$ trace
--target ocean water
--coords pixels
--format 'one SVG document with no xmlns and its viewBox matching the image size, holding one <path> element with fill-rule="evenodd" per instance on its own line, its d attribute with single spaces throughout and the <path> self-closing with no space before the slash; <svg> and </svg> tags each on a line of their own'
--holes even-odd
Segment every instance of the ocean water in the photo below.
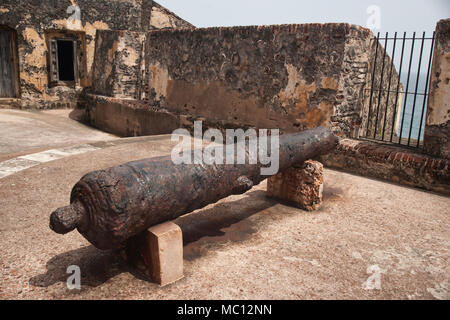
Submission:
<svg viewBox="0 0 450 320">
<path fill-rule="evenodd" d="M 420 131 L 420 140 L 423 140 L 426 118 L 427 97 L 424 96 L 426 83 L 426 73 L 420 73 L 417 89 L 417 95 L 415 98 L 413 94 L 403 94 L 402 107 L 400 114 L 400 119 L 397 134 L 400 137 L 400 130 L 402 139 L 408 138 L 411 131 L 411 139 L 417 140 L 419 137 L 419 129 Z M 410 73 L 408 92 L 414 93 L 416 89 L 417 77 L 417 73 Z M 407 80 L 407 72 L 402 72 L 401 79 L 403 86 L 403 90 L 406 90 Z M 403 127 L 401 131 L 402 119 L 403 121 Z M 422 126 L 420 125 L 421 121 L 422 117 Z M 405 105 L 405 98 L 406 100 L 406 108 Z M 422 116 L 422 109 L 423 113 L 423 119 Z M 414 109 L 414 115 L 412 114 Z M 428 87 L 429 89 L 429 82 Z"/>
</svg>

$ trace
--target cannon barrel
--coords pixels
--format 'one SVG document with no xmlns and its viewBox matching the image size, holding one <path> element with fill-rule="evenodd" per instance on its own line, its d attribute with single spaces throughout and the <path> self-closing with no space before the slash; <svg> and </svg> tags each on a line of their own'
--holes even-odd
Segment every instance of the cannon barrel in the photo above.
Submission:
<svg viewBox="0 0 450 320">
<path fill-rule="evenodd" d="M 128 239 L 157 224 L 174 219 L 231 195 L 244 193 L 268 177 L 261 174 L 262 163 L 225 165 L 186 164 L 174 164 L 170 156 L 166 156 L 130 162 L 119 166 L 86 174 L 74 187 L 71 193 L 70 205 L 56 210 L 50 215 L 50 228 L 57 233 L 64 234 L 76 229 L 90 242 L 99 249 L 117 249 L 123 247 Z M 286 134 L 279 137 L 279 170 L 281 171 L 315 157 L 329 152 L 336 146 L 338 139 L 330 130 L 324 127 L 320 127 L 294 134 Z"/>
</svg>

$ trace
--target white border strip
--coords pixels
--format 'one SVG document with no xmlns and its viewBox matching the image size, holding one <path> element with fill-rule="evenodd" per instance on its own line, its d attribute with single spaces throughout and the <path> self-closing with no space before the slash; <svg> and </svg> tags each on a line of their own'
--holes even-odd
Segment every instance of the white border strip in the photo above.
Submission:
<svg viewBox="0 0 450 320">
<path fill-rule="evenodd" d="M 85 153 L 101 149 L 102 148 L 95 147 L 89 144 L 84 144 L 82 145 L 74 146 L 48 150 L 41 152 L 18 157 L 0 163 L 0 179 L 24 170 L 38 165 L 44 163 L 60 159 L 71 156 Z"/>
</svg>

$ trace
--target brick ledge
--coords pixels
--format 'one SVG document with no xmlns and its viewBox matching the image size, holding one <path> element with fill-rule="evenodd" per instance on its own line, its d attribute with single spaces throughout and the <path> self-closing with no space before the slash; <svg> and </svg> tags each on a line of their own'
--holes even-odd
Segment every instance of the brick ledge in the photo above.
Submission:
<svg viewBox="0 0 450 320">
<path fill-rule="evenodd" d="M 341 139 L 337 147 L 334 152 L 320 158 L 320 159 L 327 167 L 339 169 L 352 173 L 381 179 L 427 190 L 441 193 L 446 195 L 450 195 L 450 160 L 432 157 L 413 150 L 397 146 L 384 145 L 373 142 L 350 139 Z"/>
</svg>

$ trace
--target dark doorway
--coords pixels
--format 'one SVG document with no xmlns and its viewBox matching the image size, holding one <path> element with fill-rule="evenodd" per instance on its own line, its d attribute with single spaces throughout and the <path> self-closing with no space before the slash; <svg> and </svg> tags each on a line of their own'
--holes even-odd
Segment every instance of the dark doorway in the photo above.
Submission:
<svg viewBox="0 0 450 320">
<path fill-rule="evenodd" d="M 58 66 L 59 80 L 64 81 L 75 81 L 74 64 L 74 42 L 70 40 L 57 40 L 58 56 Z"/>
<path fill-rule="evenodd" d="M 0 30 L 0 98 L 8 98 L 16 96 L 15 91 L 15 82 L 13 46 L 13 32 L 9 30 Z"/>
</svg>

